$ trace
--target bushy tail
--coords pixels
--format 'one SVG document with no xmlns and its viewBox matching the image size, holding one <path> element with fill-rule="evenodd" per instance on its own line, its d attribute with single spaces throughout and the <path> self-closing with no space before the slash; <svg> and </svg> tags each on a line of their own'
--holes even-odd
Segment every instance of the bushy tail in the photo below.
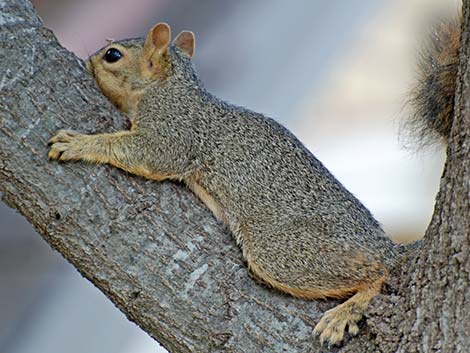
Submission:
<svg viewBox="0 0 470 353">
<path fill-rule="evenodd" d="M 412 110 L 411 116 L 405 123 L 405 128 L 414 140 L 420 145 L 427 145 L 440 140 L 447 142 L 450 133 L 454 110 L 454 100 L 459 61 L 460 33 L 461 16 L 457 20 L 441 23 L 435 27 L 429 42 L 421 54 L 418 69 L 418 76 L 416 84 L 411 91 L 408 103 Z"/>
</svg>

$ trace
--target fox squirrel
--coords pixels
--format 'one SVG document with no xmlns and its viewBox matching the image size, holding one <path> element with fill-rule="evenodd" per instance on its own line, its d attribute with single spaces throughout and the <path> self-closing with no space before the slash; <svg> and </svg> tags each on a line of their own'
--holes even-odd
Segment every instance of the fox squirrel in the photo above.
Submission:
<svg viewBox="0 0 470 353">
<path fill-rule="evenodd" d="M 226 103 L 205 90 L 190 60 L 196 50 L 193 32 L 183 31 L 170 43 L 170 26 L 161 22 L 152 28 L 145 39 L 132 39 L 113 42 L 91 56 L 85 65 L 101 90 L 116 107 L 132 117 L 130 130 L 94 135 L 87 135 L 61 129 L 50 141 L 49 158 L 61 161 L 81 160 L 97 163 L 107 163 L 135 174 L 158 181 L 167 179 L 182 180 L 232 232 L 252 273 L 268 285 L 297 297 L 307 299 L 332 298 L 349 298 L 342 304 L 326 312 L 314 329 L 321 341 L 336 344 L 342 341 L 346 329 L 352 336 L 359 332 L 357 325 L 372 298 L 380 292 L 382 284 L 403 254 L 417 247 L 417 243 L 405 246 L 393 243 L 370 213 L 304 146 L 292 133 L 272 119 L 246 109 Z M 442 103 L 446 109 L 434 104 L 433 91 L 442 79 L 447 83 L 454 83 L 453 70 L 446 77 L 447 63 L 442 59 L 443 71 L 429 73 L 424 65 L 422 81 L 431 85 L 431 90 L 416 90 L 413 101 L 423 116 L 434 121 L 435 116 L 444 120 L 452 115 L 450 98 Z M 441 122 L 431 122 L 430 128 L 446 135 L 449 127 L 441 128 Z"/>
</svg>

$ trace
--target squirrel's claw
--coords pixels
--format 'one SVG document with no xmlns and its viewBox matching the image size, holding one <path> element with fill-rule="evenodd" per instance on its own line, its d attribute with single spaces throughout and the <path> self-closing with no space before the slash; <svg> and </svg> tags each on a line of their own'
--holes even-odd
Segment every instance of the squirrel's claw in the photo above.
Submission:
<svg viewBox="0 0 470 353">
<path fill-rule="evenodd" d="M 48 152 L 48 156 L 49 160 L 57 160 L 59 159 L 62 152 L 57 149 L 53 148 L 50 148 L 52 149 Z"/>
<path fill-rule="evenodd" d="M 49 159 L 52 160 L 58 160 L 63 161 L 68 160 L 71 158 L 66 158 L 67 153 L 65 152 L 70 151 L 70 144 L 66 143 L 57 142 L 52 145 L 50 150 L 48 154 Z"/>
<path fill-rule="evenodd" d="M 51 147 L 47 157 L 51 160 L 57 160 L 62 161 L 75 160 L 80 159 L 79 149 L 78 147 L 77 140 L 80 138 L 81 134 L 70 130 L 61 130 L 49 140 L 48 145 Z"/>
<path fill-rule="evenodd" d="M 320 335 L 320 342 L 322 345 L 326 342 L 330 345 L 338 345 L 343 339 L 346 326 L 348 326 L 348 331 L 350 335 L 355 336 L 359 332 L 359 328 L 356 322 L 362 318 L 362 315 L 356 313 L 346 306 L 339 306 L 326 312 L 314 329 L 314 334 Z"/>
<path fill-rule="evenodd" d="M 80 134 L 76 132 L 71 130 L 59 130 L 48 142 L 48 146 L 50 146 L 55 143 L 60 142 L 69 142 L 75 137 Z"/>
</svg>

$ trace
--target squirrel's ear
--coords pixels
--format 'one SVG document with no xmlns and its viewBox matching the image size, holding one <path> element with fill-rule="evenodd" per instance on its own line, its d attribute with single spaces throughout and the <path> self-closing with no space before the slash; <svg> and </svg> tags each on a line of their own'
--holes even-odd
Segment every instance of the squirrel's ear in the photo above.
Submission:
<svg viewBox="0 0 470 353">
<path fill-rule="evenodd" d="M 183 31 L 178 34 L 176 38 L 174 39 L 173 44 L 181 50 L 190 58 L 194 55 L 195 49 L 195 36 L 193 32 L 189 31 Z"/>
<path fill-rule="evenodd" d="M 171 34 L 171 30 L 169 25 L 165 23 L 157 23 L 149 32 L 146 38 L 144 45 L 144 54 L 147 58 L 151 58 L 155 54 L 163 54 L 167 49 L 170 43 Z"/>
</svg>

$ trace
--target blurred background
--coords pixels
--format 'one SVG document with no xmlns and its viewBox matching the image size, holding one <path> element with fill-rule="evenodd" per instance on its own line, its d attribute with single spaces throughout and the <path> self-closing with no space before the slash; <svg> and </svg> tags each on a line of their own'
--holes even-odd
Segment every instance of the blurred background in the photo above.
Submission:
<svg viewBox="0 0 470 353">
<path fill-rule="evenodd" d="M 179 0 L 35 0 L 34 3 L 46 26 L 53 30 L 60 42 L 82 59 L 106 44 L 106 40 L 143 36 L 154 23 L 164 21 L 171 24 L 174 36 L 182 29 L 194 30 L 198 41 L 194 60 L 202 79 L 210 91 L 222 98 L 276 118 L 294 132 L 340 181 L 362 201 L 382 224 L 389 235 L 398 241 L 408 241 L 422 236 L 430 219 L 444 159 L 444 151 L 438 148 L 422 151 L 406 149 L 398 133 L 398 123 L 407 113 L 404 104 L 406 93 L 413 81 L 417 51 L 423 44 L 426 32 L 435 18 L 457 13 L 460 5 L 459 0 L 279 0 L 201 1 Z M 78 274 L 59 254 L 52 250 L 19 214 L 0 202 L 0 353 L 112 352 L 116 353 L 167 352 L 128 320 L 92 285 Z"/>
</svg>

